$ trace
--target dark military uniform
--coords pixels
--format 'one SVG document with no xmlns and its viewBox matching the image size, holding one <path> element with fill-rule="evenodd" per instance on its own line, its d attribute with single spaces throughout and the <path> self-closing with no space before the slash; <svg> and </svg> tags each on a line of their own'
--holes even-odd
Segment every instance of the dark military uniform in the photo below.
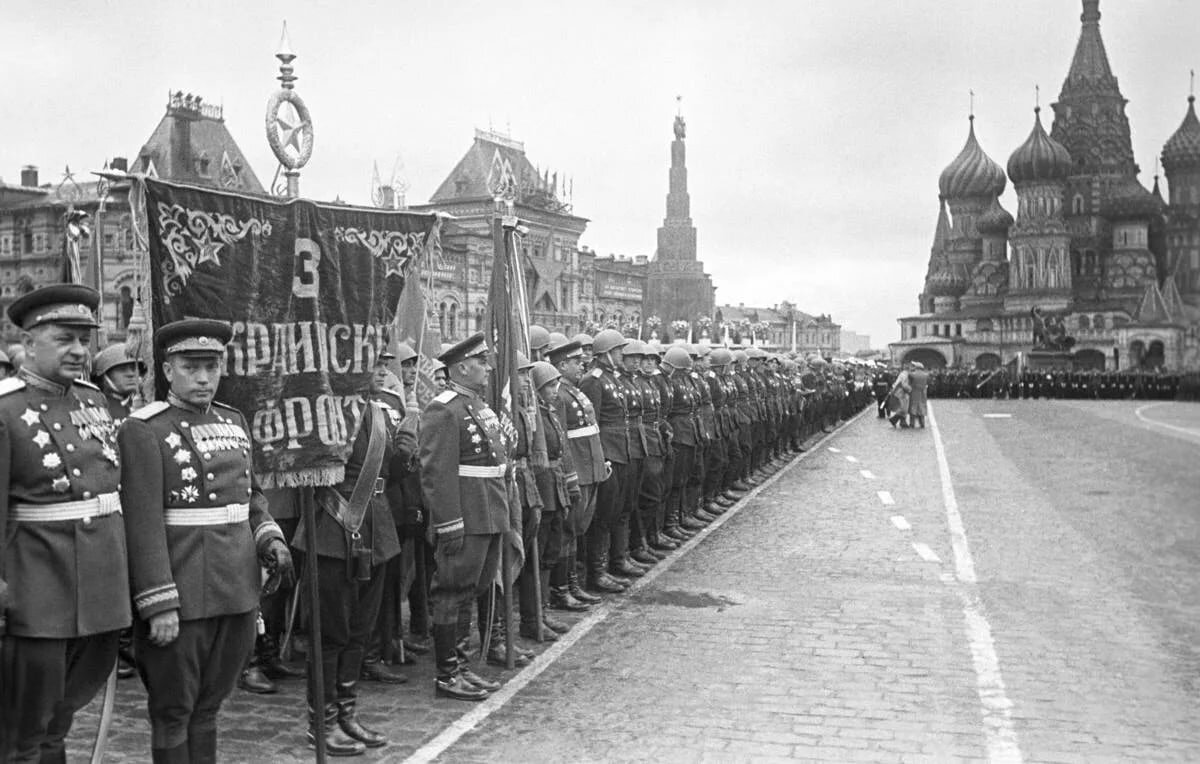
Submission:
<svg viewBox="0 0 1200 764">
<path fill-rule="evenodd" d="M 612 530 L 625 506 L 629 487 L 630 435 L 626 402 L 626 388 L 618 379 L 615 371 L 606 365 L 602 359 L 595 358 L 595 367 L 582 378 L 579 389 L 590 401 L 596 413 L 604 457 L 611 464 L 612 474 L 598 486 L 595 515 L 587 533 L 587 548 L 589 583 L 593 583 L 608 569 Z"/>
<path fill-rule="evenodd" d="M 668 422 L 673 432 L 674 448 L 674 460 L 665 514 L 664 525 L 666 535 L 676 540 L 686 540 L 687 534 L 680 532 L 681 527 L 685 530 L 699 528 L 700 524 L 690 518 L 687 509 L 688 486 L 691 479 L 700 441 L 700 428 L 698 419 L 699 393 L 689 377 L 690 371 L 685 369 L 676 369 L 666 377 L 672 391 L 668 411 Z"/>
<path fill-rule="evenodd" d="M 64 741 L 76 711 L 90 702 L 115 664 L 119 631 L 130 624 L 127 558 L 118 487 L 120 475 L 114 424 L 101 391 L 86 382 L 63 384 L 36 375 L 34 359 L 28 359 L 17 376 L 0 381 L 0 761 L 65 761 Z M 12 322 L 27 329 L 45 323 L 95 328 L 92 312 L 100 295 L 82 286 L 55 286 L 30 292 L 8 307 Z"/>
<path fill-rule="evenodd" d="M 560 382 L 559 395 L 564 417 L 563 422 L 566 437 L 565 446 L 571 457 L 571 462 L 576 474 L 579 492 L 566 516 L 564 526 L 566 537 L 564 560 L 552 572 L 551 584 L 556 587 L 566 585 L 571 596 L 589 603 L 592 598 L 580 589 L 576 564 L 576 551 L 578 542 L 586 533 L 595 513 L 598 486 L 605 479 L 605 457 L 594 409 L 589 398 L 565 378 Z"/>
<path fill-rule="evenodd" d="M 661 526 L 661 509 L 664 499 L 664 470 L 667 448 L 664 431 L 665 411 L 662 390 L 654 379 L 662 379 L 661 371 L 649 374 L 639 371 L 631 378 L 640 393 L 642 413 L 642 432 L 645 444 L 646 455 L 643 464 L 642 477 L 637 498 L 637 508 L 634 518 L 636 522 L 632 545 L 635 551 L 654 544 Z"/>
</svg>

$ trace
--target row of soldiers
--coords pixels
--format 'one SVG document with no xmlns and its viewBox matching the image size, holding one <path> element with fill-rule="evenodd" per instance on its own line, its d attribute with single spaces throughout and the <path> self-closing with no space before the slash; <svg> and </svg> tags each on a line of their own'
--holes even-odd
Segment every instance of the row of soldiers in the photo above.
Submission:
<svg viewBox="0 0 1200 764">
<path fill-rule="evenodd" d="M 1129 400 L 1200 400 L 1200 374 L 1141 370 L 1106 371 L 1096 370 L 1028 370 L 1015 374 L 1003 367 L 991 371 L 956 369 L 931 370 L 928 395 L 932 398 L 993 398 L 1024 399 L 1035 398 Z"/>
<path fill-rule="evenodd" d="M 0 736 L 0 761 L 62 761 L 74 712 L 89 702 L 109 675 L 121 643 L 147 690 L 153 762 L 215 761 L 218 709 L 244 671 L 257 640 L 256 666 L 293 676 L 270 637 L 292 629 L 279 606 L 292 582 L 292 554 L 319 577 L 320 607 L 306 618 L 320 626 L 322 689 L 308 670 L 308 740 L 335 755 L 353 755 L 388 742 L 357 715 L 358 680 L 404 681 L 379 660 L 401 631 L 398 612 L 383 620 L 385 593 L 409 596 L 411 648 L 434 650 L 437 695 L 466 700 L 484 699 L 500 685 L 477 674 L 467 661 L 467 640 L 477 626 L 489 662 L 509 660 L 495 579 L 505 543 L 516 548 L 523 569 L 505 577 L 518 601 L 521 636 L 545 642 L 568 629 L 549 610 L 584 611 L 608 595 L 618 594 L 801 450 L 805 441 L 865 405 L 866 385 L 820 361 L 804 364 L 751 349 L 645 344 L 610 330 L 571 339 L 532 328 L 532 358 L 520 360 L 522 385 L 515 419 L 485 403 L 494 354 L 479 334 L 443 350 L 436 373 L 442 390 L 422 409 L 416 402 L 416 353 L 400 343 L 381 355 L 361 395 L 362 412 L 340 485 L 316 489 L 315 535 L 300 530 L 296 491 L 261 491 L 252 474 L 250 434 L 241 413 L 216 401 L 230 327 L 218 321 L 183 321 L 161 327 L 153 338 L 167 397 L 132 411 L 141 365 L 116 348 L 88 358 L 99 294 L 74 284 L 30 292 L 8 307 L 9 318 L 22 329 L 25 358 L 15 377 L 0 380 Z M 100 387 L 82 380 L 90 361 Z M 526 663 L 532 654 L 517 646 L 516 663 Z"/>
</svg>

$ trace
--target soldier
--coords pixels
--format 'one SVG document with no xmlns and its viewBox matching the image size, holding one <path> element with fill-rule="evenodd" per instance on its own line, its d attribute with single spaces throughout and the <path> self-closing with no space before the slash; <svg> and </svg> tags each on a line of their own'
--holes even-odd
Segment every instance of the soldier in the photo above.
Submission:
<svg viewBox="0 0 1200 764">
<path fill-rule="evenodd" d="M 481 398 L 491 368 L 487 360 L 489 349 L 480 332 L 446 350 L 439 359 L 448 369 L 449 386 L 434 398 L 422 413 L 419 446 L 421 482 L 435 547 L 436 568 L 430 594 L 436 667 L 435 694 L 461 700 L 482 700 L 488 696 L 491 684 L 471 671 L 457 648 L 459 639 L 469 636 L 469 615 L 463 629 L 460 614 L 469 612 L 477 597 L 488 592 L 499 566 L 502 537 L 520 520 L 512 517 L 507 479 L 508 463 L 499 417 Z"/>
<path fill-rule="evenodd" d="M 703 361 L 704 367 L 700 381 L 707 387 L 712 408 L 714 436 L 707 453 L 703 485 L 703 510 L 714 517 L 724 513 L 734 502 L 730 499 L 720 495 L 725 489 L 724 481 L 730 458 L 731 441 L 737 438 L 729 417 L 727 396 L 728 392 L 723 380 L 726 366 L 732 361 L 732 354 L 726 348 L 716 348 L 706 355 Z"/>
<path fill-rule="evenodd" d="M 599 603 L 602 599 L 589 593 L 580 586 L 576 564 L 576 556 L 595 513 L 597 489 L 610 473 L 611 467 L 605 459 L 594 408 L 590 400 L 577 387 L 583 376 L 583 352 L 577 339 L 551 348 L 547 356 L 561 374 L 559 391 L 563 409 L 566 443 L 576 472 L 580 495 L 574 500 L 565 520 L 566 539 L 563 559 L 551 574 L 551 605 L 558 609 L 577 609 L 565 595 L 578 602 L 588 605 Z M 620 592 L 623 588 L 604 582 L 610 592 Z"/>
<path fill-rule="evenodd" d="M 636 380 L 644 354 L 644 342 L 629 338 L 622 351 L 621 367 L 616 382 L 622 387 L 626 406 L 626 425 L 628 433 L 629 455 L 623 504 L 613 527 L 610 551 L 610 569 L 619 575 L 634 578 L 641 577 L 659 558 L 643 551 L 643 559 L 637 560 L 631 556 L 631 536 L 634 540 L 634 546 L 645 546 L 640 540 L 641 521 L 639 509 L 644 466 L 647 452 L 646 435 L 643 422 L 643 408 L 645 401 L 642 390 Z"/>
<path fill-rule="evenodd" d="M 233 332 L 227 323 L 209 320 L 183 320 L 164 325 L 154 334 L 169 390 L 168 401 L 152 403 L 131 414 L 117 435 L 124 468 L 120 492 L 129 554 L 129 573 L 135 609 L 134 638 L 139 670 L 147 688 L 153 762 L 212 762 L 216 760 L 218 710 L 232 690 L 255 639 L 261 564 L 277 576 L 290 578 L 292 565 L 287 545 L 251 475 L 250 436 L 241 412 L 214 401 L 224 363 L 224 349 Z"/>
<path fill-rule="evenodd" d="M 625 386 L 617 379 L 622 362 L 622 349 L 628 342 L 617 330 L 606 329 L 597 334 L 593 343 L 593 369 L 582 378 L 579 389 L 590 401 L 596 413 L 605 459 L 611 467 L 611 473 L 598 487 L 595 513 L 587 533 L 588 588 L 600 591 L 628 588 L 630 581 L 609 568 L 609 559 L 613 528 L 625 506 L 629 484 L 630 441 Z"/>
<path fill-rule="evenodd" d="M 564 526 L 565 516 L 580 495 L 578 480 L 567 444 L 567 435 L 559 417 L 559 391 L 561 374 L 550 362 L 539 361 L 532 364 L 531 377 L 539 408 L 539 426 L 544 426 L 549 469 L 535 471 L 535 477 L 542 504 L 536 539 L 542 597 L 545 604 L 551 597 L 551 573 L 558 565 L 562 555 L 566 537 Z M 568 610 L 588 610 L 591 606 L 572 597 L 566 586 L 560 584 L 555 591 L 554 603 Z M 527 593 L 523 590 L 521 596 L 525 598 Z M 574 543 L 573 534 L 569 542 Z"/>
<path fill-rule="evenodd" d="M 682 345 L 673 345 L 665 350 L 661 363 L 665 370 L 672 390 L 668 410 L 668 422 L 673 433 L 674 462 L 670 478 L 664 522 L 664 534 L 675 541 L 684 542 L 705 526 L 685 511 L 688 482 L 692 476 L 699 438 L 698 412 L 700 395 L 689 377 L 693 361 L 687 350 Z"/>
<path fill-rule="evenodd" d="M 592 362 L 593 354 L 593 337 L 587 333 L 581 332 L 572 337 L 572 341 L 579 343 L 582 353 L 582 367 L 585 372 L 589 370 Z"/>
<path fill-rule="evenodd" d="M 667 421 L 667 404 L 665 398 L 670 389 L 658 366 L 662 351 L 658 344 L 644 344 L 641 349 L 644 353 L 640 367 L 632 377 L 642 396 L 642 415 L 646 452 L 636 514 L 638 532 L 634 539 L 634 550 L 631 555 L 635 561 L 652 564 L 677 547 L 678 543 L 661 535 L 665 502 L 665 481 L 670 479 L 665 471 L 668 459 L 671 439 L 670 427 Z"/>
<path fill-rule="evenodd" d="M 117 343 L 97 353 L 92 365 L 92 382 L 104 392 L 111 415 L 118 426 L 128 416 L 134 405 L 141 379 L 145 372 L 144 363 L 140 359 L 128 357 L 125 343 Z"/>
<path fill-rule="evenodd" d="M 35 290 L 16 299 L 6 310 L 12 323 L 20 328 L 26 357 L 16 376 L 0 381 L 0 761 L 65 762 L 64 742 L 76 711 L 89 703 L 115 664 L 119 631 L 130 624 L 127 558 L 118 487 L 120 476 L 114 425 L 102 393 L 82 378 L 100 295 L 81 285 L 56 285 Z"/>
</svg>

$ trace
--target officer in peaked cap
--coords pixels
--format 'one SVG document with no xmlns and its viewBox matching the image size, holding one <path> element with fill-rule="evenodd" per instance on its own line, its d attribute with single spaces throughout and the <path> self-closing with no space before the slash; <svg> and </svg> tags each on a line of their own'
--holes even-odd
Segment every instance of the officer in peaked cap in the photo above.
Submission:
<svg viewBox="0 0 1200 764">
<path fill-rule="evenodd" d="M 488 696 L 490 683 L 484 682 L 462 661 L 456 648 L 459 639 L 468 637 L 470 619 L 461 627 L 460 612 L 468 612 L 475 599 L 488 591 L 499 564 L 502 538 L 513 526 L 507 478 L 508 460 L 499 417 L 482 398 L 490 369 L 487 358 L 489 349 L 480 332 L 446 350 L 439 358 L 450 373 L 448 387 L 431 401 L 421 415 L 419 455 L 422 485 L 434 540 L 437 568 L 432 583 L 431 602 L 436 669 L 435 694 L 462 700 L 481 700 Z"/>
<path fill-rule="evenodd" d="M 254 642 L 261 581 L 260 565 L 285 578 L 291 577 L 292 560 L 280 529 L 268 513 L 265 499 L 251 475 L 251 441 L 245 419 L 237 409 L 215 402 L 231 328 L 225 322 L 197 319 L 172 322 L 157 330 L 154 340 L 169 389 L 168 400 L 152 403 L 131 414 L 119 431 L 118 442 L 124 470 L 121 486 L 133 603 L 135 607 L 134 640 L 142 679 L 147 688 L 153 761 L 216 761 L 217 715 L 224 698 L 232 691 Z"/>
<path fill-rule="evenodd" d="M 17 375 L 0 381 L 0 501 L 0 761 L 66 761 L 64 742 L 76 711 L 89 703 L 115 665 L 119 631 L 130 624 L 127 558 L 119 492 L 120 472 L 113 421 L 101 391 L 82 379 L 100 294 L 79 284 L 39 288 L 20 297 L 7 308 L 8 317 L 20 330 L 26 357 Z"/>
<path fill-rule="evenodd" d="M 583 376 L 583 351 L 577 339 L 565 343 L 551 346 L 547 357 L 561 375 L 559 393 L 566 439 L 564 450 L 570 453 L 579 491 L 565 517 L 564 530 L 566 538 L 562 558 L 551 574 L 551 606 L 557 609 L 572 610 L 600 602 L 601 598 L 591 594 L 581 587 L 577 569 L 577 550 L 592 521 L 595 511 L 597 488 L 605 479 L 608 470 L 594 408 L 589 398 L 577 388 Z"/>
</svg>

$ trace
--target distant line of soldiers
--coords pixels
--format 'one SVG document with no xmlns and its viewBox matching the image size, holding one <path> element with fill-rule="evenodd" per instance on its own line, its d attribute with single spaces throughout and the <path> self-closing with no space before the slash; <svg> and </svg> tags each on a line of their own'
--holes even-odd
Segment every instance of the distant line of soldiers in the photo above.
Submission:
<svg viewBox="0 0 1200 764">
<path fill-rule="evenodd" d="M 1086 370 L 1082 371 L 1053 370 L 1043 371 L 1028 370 L 1015 375 L 1005 368 L 1001 367 L 992 371 L 952 369 L 931 370 L 928 394 L 930 398 L 993 398 L 1026 399 L 1031 398 L 1133 400 L 1200 400 L 1200 372 L 1185 373 L 1135 370 L 1115 371 Z"/>
<path fill-rule="evenodd" d="M 66 761 L 64 742 L 76 710 L 89 703 L 122 657 L 122 674 L 137 672 L 146 687 L 153 762 L 215 762 L 218 708 L 234 687 L 270 693 L 275 680 L 306 676 L 286 662 L 283 643 L 312 651 L 301 635 L 320 625 L 322 690 L 308 672 L 308 743 L 343 757 L 389 742 L 357 713 L 360 680 L 401 684 L 406 678 L 387 666 L 433 650 L 436 695 L 478 701 L 501 687 L 475 671 L 467 658 L 477 629 L 481 658 L 494 665 L 526 665 L 534 655 L 519 643 L 508 654 L 504 597 L 515 599 L 520 636 L 543 643 L 569 630 L 551 611 L 586 611 L 607 596 L 620 593 L 805 448 L 806 441 L 856 413 L 871 400 L 865 376 L 818 359 L 798 361 L 751 348 L 648 344 L 611 330 L 570 338 L 531 327 L 531 358 L 521 358 L 515 416 L 485 402 L 495 354 L 480 334 L 442 350 L 434 373 L 441 391 L 423 408 L 416 401 L 417 352 L 399 342 L 381 354 L 357 401 L 361 412 L 340 485 L 317 488 L 315 535 L 301 531 L 296 490 L 261 490 L 253 477 L 250 434 L 241 413 L 216 401 L 230 329 L 222 322 L 191 320 L 165 325 L 154 336 L 167 398 L 136 408 L 142 365 L 117 346 L 88 359 L 99 295 L 85 286 L 63 285 L 32 291 L 9 306 L 9 318 L 22 329 L 24 357 L 15 377 L 0 367 L 0 761 Z M 319 573 L 320 613 L 293 606 L 292 550 L 305 570 Z M 524 566 L 496 576 L 507 547 Z M 82 380 L 89 363 L 97 386 Z M 407 634 L 400 614 L 408 602 Z"/>
</svg>

